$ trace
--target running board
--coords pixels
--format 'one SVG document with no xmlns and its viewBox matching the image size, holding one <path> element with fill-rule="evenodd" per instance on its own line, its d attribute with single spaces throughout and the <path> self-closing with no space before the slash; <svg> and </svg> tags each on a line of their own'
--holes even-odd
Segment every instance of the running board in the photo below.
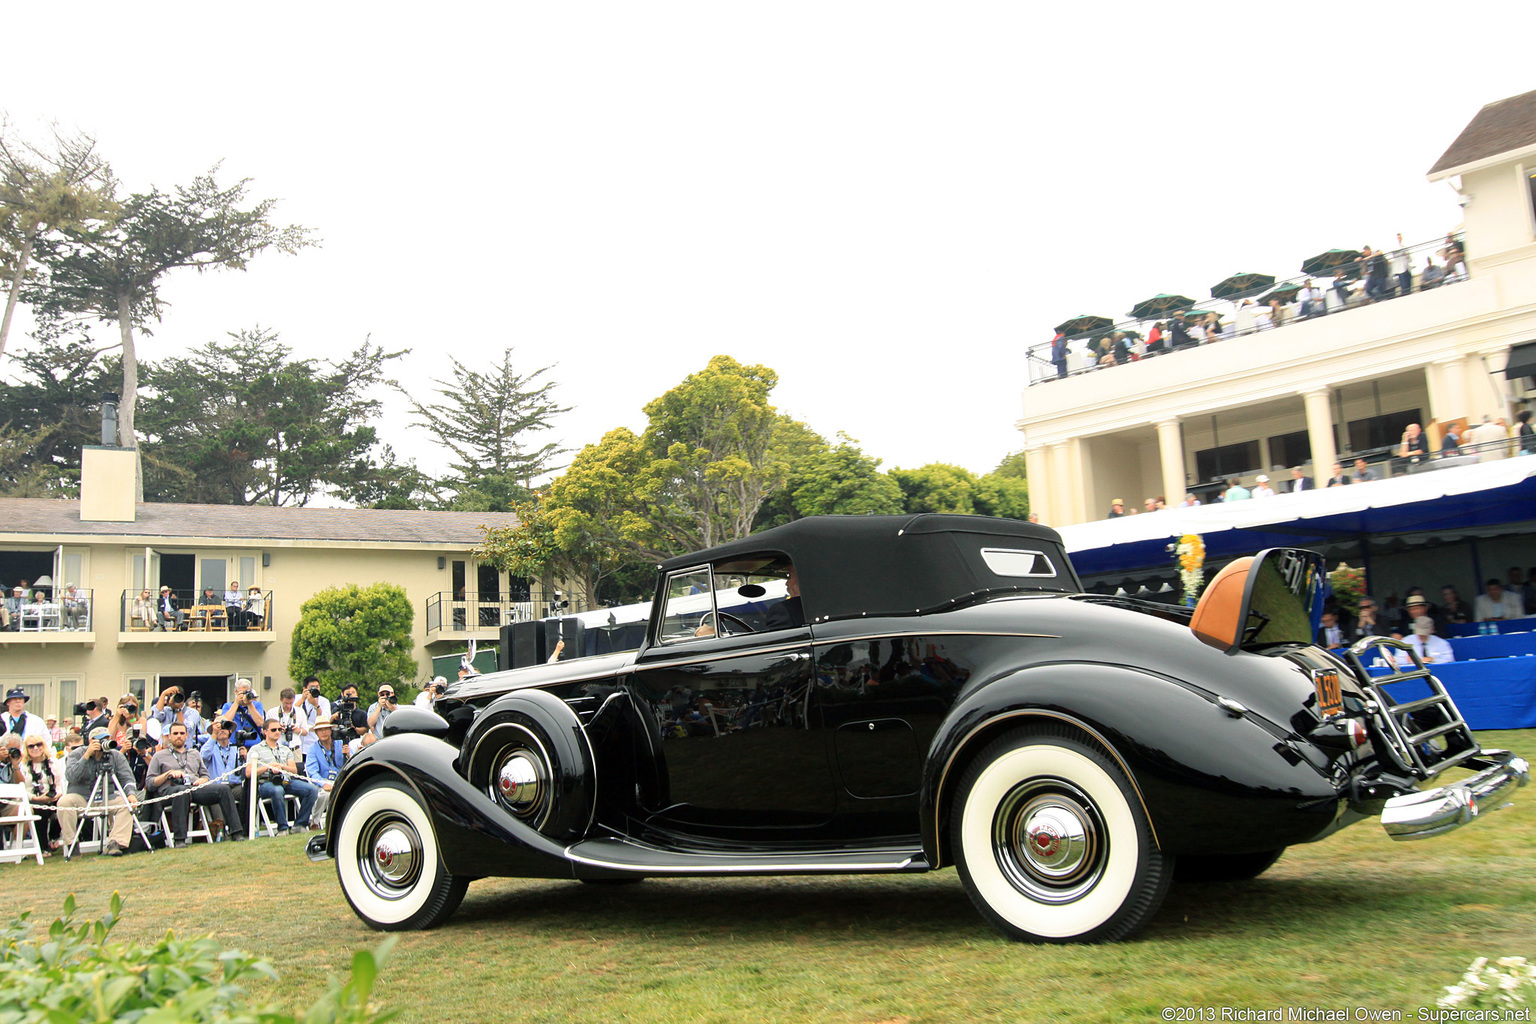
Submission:
<svg viewBox="0 0 1536 1024">
<path fill-rule="evenodd" d="M 685 852 L 648 845 L 629 840 L 603 838 L 582 841 L 566 848 L 566 856 L 575 864 L 641 875 L 705 876 L 710 875 L 819 874 L 927 871 L 930 867 L 920 849 L 881 849 L 861 851 L 775 853 L 771 852 L 731 853 L 709 852 Z"/>
</svg>

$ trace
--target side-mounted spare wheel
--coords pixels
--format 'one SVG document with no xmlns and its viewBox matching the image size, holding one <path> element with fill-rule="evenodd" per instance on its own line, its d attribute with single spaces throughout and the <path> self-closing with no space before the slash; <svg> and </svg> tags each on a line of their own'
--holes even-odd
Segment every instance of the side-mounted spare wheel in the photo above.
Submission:
<svg viewBox="0 0 1536 1024">
<path fill-rule="evenodd" d="M 969 766 L 958 787 L 951 825 L 958 870 L 969 896 L 985 917 L 1011 939 L 1036 942 L 1091 942 L 1120 940 L 1143 926 L 1163 903 L 1172 878 L 1172 860 L 1156 848 L 1148 819 L 1131 783 L 1117 763 L 1072 728 L 1045 724 L 1012 731 L 987 745 Z"/>
<path fill-rule="evenodd" d="M 464 744 L 468 753 L 468 778 L 511 815 L 551 839 L 566 840 L 581 837 L 589 827 L 594 808 L 595 790 L 592 754 L 577 716 L 564 702 L 548 694 L 536 691 L 517 695 L 501 706 L 490 708 Z"/>
<path fill-rule="evenodd" d="M 372 928 L 390 931 L 432 928 L 455 912 L 466 893 L 468 879 L 451 874 L 445 866 L 429 815 L 410 786 L 395 777 L 377 776 L 364 782 L 341 810 L 336 847 L 337 870 L 344 895 L 358 916 Z"/>
</svg>

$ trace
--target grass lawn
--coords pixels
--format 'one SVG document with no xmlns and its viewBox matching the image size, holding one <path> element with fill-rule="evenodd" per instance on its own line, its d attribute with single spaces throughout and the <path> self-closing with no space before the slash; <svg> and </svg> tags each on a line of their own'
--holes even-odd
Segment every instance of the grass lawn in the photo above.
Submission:
<svg viewBox="0 0 1536 1024">
<path fill-rule="evenodd" d="M 1176 886 L 1150 927 L 1130 942 L 1107 946 L 1026 946 L 1005 941 L 974 912 L 953 870 L 915 876 L 653 881 L 620 887 L 499 879 L 474 883 L 458 914 L 435 932 L 403 934 L 384 969 L 379 994 L 406 1021 L 752 1022 L 1155 1021 L 1166 1007 L 1202 1007 L 1220 1021 L 1222 1008 L 1326 1007 L 1398 1010 L 1410 1021 L 1478 956 L 1536 955 L 1536 786 L 1518 792 L 1514 805 L 1447 837 L 1395 844 L 1373 823 L 1361 823 L 1322 843 L 1292 849 L 1259 880 L 1231 885 Z M 10 905 L 51 921 L 69 891 L 77 894 L 80 918 L 101 912 L 114 889 L 128 897 L 118 939 L 201 933 L 270 958 L 283 976 L 268 997 L 295 1009 L 307 1005 L 327 975 L 344 971 L 354 950 L 380 941 L 349 911 L 331 865 L 308 863 L 299 836 L 126 857 L 1 866 Z M 1536 761 L 1536 731 L 1481 733 L 1483 745 L 1509 747 Z"/>
</svg>

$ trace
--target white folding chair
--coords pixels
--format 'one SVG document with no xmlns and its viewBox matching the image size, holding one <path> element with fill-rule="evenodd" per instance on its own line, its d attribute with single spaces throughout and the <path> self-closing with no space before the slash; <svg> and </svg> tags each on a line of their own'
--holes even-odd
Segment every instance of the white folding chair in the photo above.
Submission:
<svg viewBox="0 0 1536 1024">
<path fill-rule="evenodd" d="M 0 862 L 18 863 L 30 856 L 35 857 L 39 866 L 44 863 L 43 851 L 37 827 L 40 816 L 33 811 L 26 786 L 19 783 L 0 784 L 0 838 L 5 844 L 0 850 Z"/>
<path fill-rule="evenodd" d="M 188 827 L 186 837 L 188 841 L 202 840 L 209 843 L 214 842 L 205 805 L 192 804 L 189 809 Z M 169 816 L 169 808 L 162 810 L 159 820 L 163 835 L 167 838 L 168 844 L 174 839 Z"/>
</svg>

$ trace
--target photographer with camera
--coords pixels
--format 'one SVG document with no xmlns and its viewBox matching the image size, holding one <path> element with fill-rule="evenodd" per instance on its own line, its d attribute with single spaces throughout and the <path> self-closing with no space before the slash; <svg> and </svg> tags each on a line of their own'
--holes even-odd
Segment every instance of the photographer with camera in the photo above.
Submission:
<svg viewBox="0 0 1536 1024">
<path fill-rule="evenodd" d="M 332 704 L 322 693 L 318 677 L 311 675 L 304 679 L 301 697 L 298 707 L 299 716 L 306 731 L 302 734 L 301 745 L 301 757 L 305 759 L 313 748 L 316 739 L 314 731 L 320 722 L 332 722 Z"/>
<path fill-rule="evenodd" d="M 374 735 L 369 728 L 367 714 L 359 708 L 358 686 L 354 683 L 346 683 L 341 688 L 341 692 L 335 703 L 332 719 L 334 723 L 334 738 L 341 743 L 348 755 L 354 754 L 374 741 Z"/>
<path fill-rule="evenodd" d="M 126 750 L 134 740 L 134 727 L 140 720 L 139 712 L 140 708 L 138 699 L 133 693 L 125 693 L 119 698 L 116 710 L 106 724 L 111 742 L 117 746 L 119 750 Z"/>
<path fill-rule="evenodd" d="M 159 724 L 161 737 L 169 736 L 169 725 L 177 722 L 187 725 L 188 743 L 195 747 L 202 724 L 199 713 L 194 709 L 180 687 L 173 685 L 162 692 L 147 717 Z"/>
<path fill-rule="evenodd" d="M 188 846 L 187 831 L 190 806 L 194 804 L 205 806 L 219 805 L 224 821 L 240 822 L 235 799 L 228 785 L 210 783 L 199 751 L 187 747 L 188 730 L 184 723 L 174 722 L 167 728 L 167 746 L 152 757 L 148 767 L 147 787 L 151 796 L 171 796 L 168 805 L 174 847 Z"/>
<path fill-rule="evenodd" d="M 381 685 L 377 692 L 378 700 L 369 707 L 367 714 L 367 724 L 375 739 L 382 739 L 384 734 L 383 729 L 388 717 L 398 708 L 394 687 L 387 683 Z"/>
<path fill-rule="evenodd" d="M 253 693 L 251 681 L 242 677 L 237 679 L 234 699 L 222 705 L 218 718 L 233 722 L 233 742 L 249 751 L 261 741 L 266 719 L 266 709 Z"/>
<path fill-rule="evenodd" d="M 301 719 L 296 703 L 297 693 L 292 687 L 285 687 L 280 692 L 280 704 L 268 715 L 268 721 L 276 721 L 283 727 L 281 742 L 294 753 L 297 760 L 302 765 L 301 741 L 308 732 L 307 719 Z"/>
<path fill-rule="evenodd" d="M 126 852 L 132 833 L 132 812 L 138 802 L 138 791 L 124 754 L 110 746 L 110 732 L 106 726 L 98 726 L 89 732 L 87 744 L 71 751 L 64 770 L 69 790 L 58 803 L 61 836 L 67 860 L 75 841 L 80 809 L 85 808 L 93 793 L 105 801 L 111 814 L 109 833 L 101 851 L 108 856 L 118 856 Z"/>
<path fill-rule="evenodd" d="M 281 742 L 284 727 L 272 718 L 263 727 L 263 740 L 248 751 L 247 775 L 258 788 L 258 798 L 270 800 L 273 810 L 273 818 L 279 835 L 309 828 L 313 808 L 320 790 L 302 775 L 291 750 Z M 299 798 L 300 806 L 297 818 L 290 830 L 284 796 L 290 792 Z"/>
<path fill-rule="evenodd" d="M 414 706 L 430 710 L 434 701 L 446 692 L 446 678 L 442 676 L 436 676 L 417 696 L 413 702 Z"/>
<path fill-rule="evenodd" d="M 227 826 L 229 839 L 239 840 L 246 838 L 239 809 L 245 805 L 243 775 L 240 771 L 244 753 L 243 749 L 231 742 L 234 724 L 231 720 L 218 720 L 213 723 L 211 737 L 202 746 L 199 751 L 212 780 L 210 786 L 227 786 L 235 806 L 234 813 L 212 823 L 216 828 L 221 825 Z"/>
<path fill-rule="evenodd" d="M 313 818 L 318 828 L 327 808 L 334 781 L 344 762 L 345 756 L 341 742 L 333 738 L 333 728 L 330 722 L 322 721 L 316 724 L 315 741 L 306 757 L 305 764 L 306 775 L 319 789 L 319 795 L 313 811 Z"/>
</svg>

